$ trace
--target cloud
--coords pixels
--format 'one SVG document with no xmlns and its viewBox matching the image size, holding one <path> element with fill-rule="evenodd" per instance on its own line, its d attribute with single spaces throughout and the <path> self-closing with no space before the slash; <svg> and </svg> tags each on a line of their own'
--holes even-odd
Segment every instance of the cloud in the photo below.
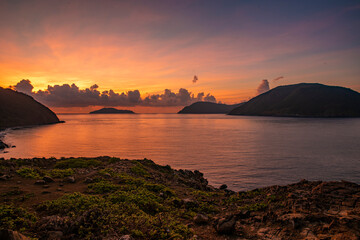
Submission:
<svg viewBox="0 0 360 240">
<path fill-rule="evenodd" d="M 33 87 L 30 81 L 31 80 L 25 79 L 22 80 L 15 85 L 13 86 L 9 86 L 12 88 L 17 91 L 22 92 L 28 94 L 30 94 L 32 91 Z"/>
<path fill-rule="evenodd" d="M 194 77 L 192 81 L 194 83 L 195 83 L 199 80 L 198 79 L 197 75 L 194 75 Z"/>
<path fill-rule="evenodd" d="M 99 86 L 95 84 L 88 88 L 81 89 L 74 84 L 67 84 L 50 86 L 50 84 L 46 90 L 40 90 L 36 92 L 32 92 L 33 86 L 29 80 L 23 80 L 11 87 L 15 90 L 26 93 L 32 96 L 37 100 L 48 106 L 55 107 L 77 107 L 100 106 L 179 106 L 185 106 L 197 101 L 205 101 L 216 102 L 216 98 L 209 93 L 206 95 L 202 92 L 197 94 L 196 96 L 191 92 L 181 87 L 178 92 L 173 92 L 169 89 L 165 89 L 163 94 L 153 94 L 142 98 L 139 90 L 128 91 L 128 92 L 117 93 L 110 89 L 102 92 L 98 90 Z"/>
<path fill-rule="evenodd" d="M 257 94 L 259 95 L 270 90 L 269 83 L 267 79 L 264 79 L 260 84 L 257 89 Z"/>
<path fill-rule="evenodd" d="M 272 80 L 274 82 L 275 82 L 284 78 L 284 76 L 279 76 L 281 77 L 278 77 Z"/>
</svg>

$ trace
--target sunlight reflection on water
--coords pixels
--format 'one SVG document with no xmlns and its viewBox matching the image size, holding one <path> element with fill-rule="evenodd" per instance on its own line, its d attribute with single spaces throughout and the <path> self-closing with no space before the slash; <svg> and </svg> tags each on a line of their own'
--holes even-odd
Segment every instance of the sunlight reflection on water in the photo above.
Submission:
<svg viewBox="0 0 360 240">
<path fill-rule="evenodd" d="M 360 183 L 360 119 L 317 119 L 257 117 L 214 115 L 145 114 L 123 115 L 100 115 L 80 114 L 76 115 L 60 114 L 59 118 L 67 123 L 28 128 L 10 131 L 6 134 L 5 142 L 18 146 L 0 155 L 6 158 L 17 157 L 26 158 L 30 157 L 113 156 L 122 158 L 135 159 L 147 158 L 164 165 L 168 164 L 177 169 L 181 168 L 202 171 L 211 184 L 215 186 L 225 183 L 233 190 L 242 190 L 277 184 L 286 184 L 297 181 L 303 178 L 311 180 L 337 180 L 344 179 Z"/>
</svg>

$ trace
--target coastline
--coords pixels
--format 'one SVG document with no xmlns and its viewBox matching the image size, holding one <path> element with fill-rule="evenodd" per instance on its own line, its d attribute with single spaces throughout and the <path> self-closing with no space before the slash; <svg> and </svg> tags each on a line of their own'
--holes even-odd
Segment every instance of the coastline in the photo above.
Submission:
<svg viewBox="0 0 360 240">
<path fill-rule="evenodd" d="M 240 238 L 251 239 L 303 239 L 312 237 L 312 239 L 355 239 L 360 233 L 360 185 L 344 181 L 340 182 L 302 181 L 284 186 L 271 186 L 244 192 L 233 192 L 225 186 L 218 188 L 211 187 L 200 171 L 175 170 L 168 166 L 160 166 L 148 159 L 132 160 L 104 157 L 96 158 L 45 158 L 0 160 L 0 197 L 1 201 L 0 216 L 7 215 L 6 221 L 1 222 L 0 229 L 18 231 L 28 237 L 37 238 L 67 239 L 72 237 L 78 239 L 93 238 L 120 239 L 125 236 L 129 239 L 236 239 Z"/>
</svg>

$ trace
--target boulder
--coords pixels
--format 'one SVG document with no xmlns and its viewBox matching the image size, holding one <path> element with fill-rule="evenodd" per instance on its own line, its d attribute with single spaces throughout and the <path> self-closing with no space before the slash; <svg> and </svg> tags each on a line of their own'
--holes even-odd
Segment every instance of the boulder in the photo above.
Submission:
<svg viewBox="0 0 360 240">
<path fill-rule="evenodd" d="M 43 180 L 38 180 L 33 184 L 38 185 L 44 185 L 47 183 Z"/>
<path fill-rule="evenodd" d="M 209 222 L 209 218 L 208 216 L 204 214 L 198 213 L 194 218 L 194 222 L 199 225 L 206 224 L 210 223 Z"/>
<path fill-rule="evenodd" d="M 220 234 L 231 234 L 235 229 L 236 220 L 236 216 L 234 215 L 230 215 L 224 218 L 219 219 L 215 225 L 215 230 Z"/>
<path fill-rule="evenodd" d="M 50 183 L 50 182 L 54 182 L 54 179 L 49 176 L 44 176 L 43 179 L 45 182 Z"/>
<path fill-rule="evenodd" d="M 3 229 L 5 230 L 0 230 L 0 239 L 3 240 L 29 240 L 31 239 L 27 237 L 19 233 L 20 232 L 9 230 L 7 230 Z"/>
<path fill-rule="evenodd" d="M 76 182 L 75 177 L 71 176 L 70 176 L 66 178 L 65 177 L 64 181 L 70 183 L 75 183 Z"/>
</svg>

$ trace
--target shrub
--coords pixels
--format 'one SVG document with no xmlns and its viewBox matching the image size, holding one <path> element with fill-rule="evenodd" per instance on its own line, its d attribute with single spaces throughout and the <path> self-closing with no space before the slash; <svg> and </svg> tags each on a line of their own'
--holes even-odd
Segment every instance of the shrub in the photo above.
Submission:
<svg viewBox="0 0 360 240">
<path fill-rule="evenodd" d="M 21 177 L 37 179 L 41 178 L 40 174 L 41 172 L 39 170 L 28 167 L 23 167 L 21 168 L 16 171 Z"/>
<path fill-rule="evenodd" d="M 70 168 L 66 169 L 53 169 L 49 171 L 49 175 L 54 178 L 63 178 L 68 176 L 72 176 L 74 174 L 74 170 Z"/>
<path fill-rule="evenodd" d="M 164 209 L 163 205 L 161 204 L 162 200 L 162 199 L 146 189 L 142 188 L 138 188 L 138 189 L 130 191 L 119 191 L 113 194 L 111 194 L 108 198 L 109 201 L 115 204 L 118 203 L 128 203 L 126 204 L 132 203 L 139 207 L 141 210 L 149 214 L 154 214 Z"/>
<path fill-rule="evenodd" d="M 120 186 L 118 185 L 116 185 L 109 181 L 100 181 L 98 182 L 92 183 L 88 185 L 88 189 L 89 189 L 91 193 L 101 194 L 113 192 L 119 189 Z"/>
<path fill-rule="evenodd" d="M 33 214 L 29 212 L 22 208 L 20 208 L 10 205 L 6 205 L 0 204 L 0 229 L 8 229 L 21 231 L 25 231 L 31 227 L 35 222 L 38 218 Z"/>
<path fill-rule="evenodd" d="M 137 162 L 133 163 L 136 164 L 129 170 L 134 174 L 138 176 L 145 177 L 146 177 L 150 175 L 149 173 L 141 163 Z"/>
</svg>

